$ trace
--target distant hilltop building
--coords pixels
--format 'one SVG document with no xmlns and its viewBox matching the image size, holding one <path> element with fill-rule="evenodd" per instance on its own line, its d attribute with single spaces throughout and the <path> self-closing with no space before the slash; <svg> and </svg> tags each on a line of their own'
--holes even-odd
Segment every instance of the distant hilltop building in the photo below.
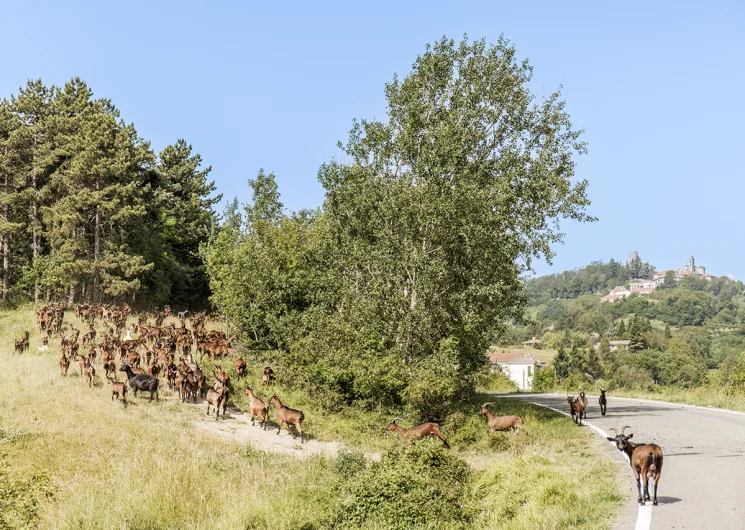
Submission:
<svg viewBox="0 0 745 530">
<path fill-rule="evenodd" d="M 677 270 L 663 270 L 654 273 L 652 279 L 644 278 L 630 280 L 629 287 L 619 286 L 613 288 L 608 295 L 602 297 L 599 301 L 612 303 L 623 299 L 634 293 L 642 295 L 652 293 L 658 286 L 663 284 L 666 276 L 668 272 L 672 272 L 675 280 L 679 281 L 684 278 L 689 277 L 693 277 L 703 279 L 709 281 L 717 277 L 706 272 L 706 267 L 695 264 L 694 256 L 690 256 L 687 264 Z M 635 259 L 638 260 L 638 255 L 635 251 L 630 253 L 630 261 Z"/>
<path fill-rule="evenodd" d="M 695 277 L 709 281 L 717 277 L 716 276 L 706 273 L 706 268 L 703 266 L 695 264 L 694 256 L 690 256 L 687 264 L 676 271 L 665 270 L 654 273 L 653 280 L 658 281 L 658 285 L 664 282 L 665 275 L 669 272 L 673 272 L 675 280 L 680 280 L 687 277 Z"/>
</svg>

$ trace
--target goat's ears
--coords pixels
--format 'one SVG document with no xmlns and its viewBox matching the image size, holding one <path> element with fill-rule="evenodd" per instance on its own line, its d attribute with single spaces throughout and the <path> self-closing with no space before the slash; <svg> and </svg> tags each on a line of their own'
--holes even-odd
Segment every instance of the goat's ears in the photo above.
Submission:
<svg viewBox="0 0 745 530">
<path fill-rule="evenodd" d="M 615 442 L 616 440 L 616 439 L 611 437 L 607 437 L 607 440 L 610 442 Z"/>
<path fill-rule="evenodd" d="M 633 433 L 632 433 L 627 436 L 626 437 L 627 439 L 631 439 L 633 437 Z"/>
</svg>

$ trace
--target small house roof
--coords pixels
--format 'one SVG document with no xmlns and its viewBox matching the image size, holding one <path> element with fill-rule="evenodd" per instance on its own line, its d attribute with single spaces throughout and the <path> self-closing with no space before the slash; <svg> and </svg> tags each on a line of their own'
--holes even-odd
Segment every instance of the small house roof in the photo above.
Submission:
<svg viewBox="0 0 745 530">
<path fill-rule="evenodd" d="M 537 361 L 531 357 L 520 356 L 510 360 L 505 364 L 533 364 Z"/>
<path fill-rule="evenodd" d="M 511 360 L 522 356 L 522 353 L 498 353 L 494 352 L 486 355 L 489 361 L 494 364 L 501 363 L 506 363 Z"/>
</svg>

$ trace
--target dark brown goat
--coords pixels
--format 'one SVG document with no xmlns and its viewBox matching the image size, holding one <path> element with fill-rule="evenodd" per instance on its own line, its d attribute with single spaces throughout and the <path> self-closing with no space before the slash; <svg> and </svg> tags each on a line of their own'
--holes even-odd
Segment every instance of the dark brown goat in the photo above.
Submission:
<svg viewBox="0 0 745 530">
<path fill-rule="evenodd" d="M 426 422 L 416 427 L 404 428 L 396 424 L 396 421 L 402 418 L 396 418 L 387 426 L 386 431 L 396 431 L 406 440 L 417 440 L 426 437 L 433 436 L 439 438 L 444 444 L 445 448 L 450 448 L 449 444 L 441 432 L 439 425 L 433 422 Z"/>
<path fill-rule="evenodd" d="M 625 436 L 625 431 L 630 426 L 624 426 L 620 435 L 615 428 L 611 429 L 617 436 L 607 438 L 610 442 L 615 443 L 618 450 L 628 458 L 637 483 L 639 504 L 644 504 L 646 500 L 650 500 L 648 485 L 649 478 L 653 478 L 655 482 L 654 486 L 653 505 L 658 505 L 657 490 L 663 464 L 663 449 L 655 444 L 636 444 L 629 441 L 633 436 L 633 432 Z"/>
<path fill-rule="evenodd" d="M 262 378 L 262 384 L 267 385 L 271 384 L 274 378 L 274 372 L 271 367 L 268 366 L 264 368 Z"/>
<path fill-rule="evenodd" d="M 242 359 L 237 359 L 235 362 L 235 370 L 238 378 L 242 378 L 245 377 L 246 373 L 246 364 L 245 360 L 241 358 Z"/>
<path fill-rule="evenodd" d="M 279 434 L 283 424 L 287 424 L 288 433 L 292 434 L 289 426 L 294 424 L 301 438 L 301 443 L 305 442 L 304 441 L 302 430 L 302 423 L 304 419 L 304 415 L 302 411 L 292 409 L 283 405 L 275 393 L 269 401 L 269 405 L 274 404 L 276 408 L 278 417 L 279 426 L 277 434 Z"/>
<path fill-rule="evenodd" d="M 600 407 L 602 417 L 603 416 L 605 416 L 607 408 L 607 401 L 606 392 L 608 391 L 600 389 L 599 405 Z"/>
<path fill-rule="evenodd" d="M 479 412 L 479 416 L 486 416 L 489 430 L 489 434 L 498 431 L 512 430 L 516 433 L 523 427 L 523 423 L 520 417 L 514 415 L 500 416 L 495 416 L 488 410 L 488 406 L 494 403 L 484 403 Z"/>
</svg>

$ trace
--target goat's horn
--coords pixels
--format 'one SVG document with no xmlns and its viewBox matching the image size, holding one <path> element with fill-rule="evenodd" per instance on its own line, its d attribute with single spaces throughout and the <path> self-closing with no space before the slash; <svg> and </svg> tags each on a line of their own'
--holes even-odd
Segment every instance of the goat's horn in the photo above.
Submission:
<svg viewBox="0 0 745 530">
<path fill-rule="evenodd" d="M 618 435 L 617 429 L 613 428 L 610 428 L 609 431 L 613 431 L 614 432 L 617 437 Z"/>
<path fill-rule="evenodd" d="M 487 402 L 482 405 L 482 408 L 487 407 L 485 406 L 489 405 L 493 406 L 494 404 L 491 402 Z"/>
<path fill-rule="evenodd" d="M 622 430 L 622 435 L 625 435 L 625 430 L 628 428 L 632 428 L 629 426 L 624 426 Z"/>
<path fill-rule="evenodd" d="M 392 423 L 394 423 L 394 425 L 397 420 L 401 420 L 404 418 L 397 417 L 396 419 L 395 417 L 393 421 L 392 419 Z"/>
</svg>

